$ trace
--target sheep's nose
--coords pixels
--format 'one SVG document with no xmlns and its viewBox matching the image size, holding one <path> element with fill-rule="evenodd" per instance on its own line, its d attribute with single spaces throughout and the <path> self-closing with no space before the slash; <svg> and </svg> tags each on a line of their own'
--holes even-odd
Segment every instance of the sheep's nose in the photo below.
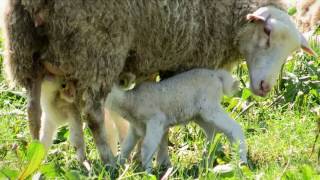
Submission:
<svg viewBox="0 0 320 180">
<path fill-rule="evenodd" d="M 260 84 L 260 90 L 265 93 L 267 94 L 269 91 L 270 93 L 271 87 L 268 83 L 263 80 L 262 80 Z"/>
</svg>

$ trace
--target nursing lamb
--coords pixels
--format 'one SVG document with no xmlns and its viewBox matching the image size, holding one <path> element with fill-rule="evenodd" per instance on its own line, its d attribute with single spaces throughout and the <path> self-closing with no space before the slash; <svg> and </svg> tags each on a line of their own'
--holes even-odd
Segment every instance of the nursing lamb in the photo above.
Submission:
<svg viewBox="0 0 320 180">
<path fill-rule="evenodd" d="M 41 84 L 41 94 L 40 99 L 42 111 L 40 134 L 40 142 L 44 144 L 46 149 L 48 150 L 52 143 L 53 139 L 58 127 L 63 124 L 68 123 L 70 127 L 70 140 L 72 144 L 76 149 L 78 159 L 80 162 L 84 162 L 86 158 L 85 153 L 85 147 L 83 131 L 82 122 L 80 117 L 80 113 L 77 108 L 75 102 L 75 84 L 71 81 L 65 82 L 62 77 L 58 77 L 46 75 L 43 80 Z"/>
<path fill-rule="evenodd" d="M 207 136 L 207 140 L 211 142 L 215 130 L 223 132 L 229 138 L 232 143 L 240 143 L 240 157 L 243 162 L 247 163 L 247 150 L 245 142 L 245 137 L 241 127 L 237 122 L 230 118 L 220 105 L 221 98 L 223 94 L 231 94 L 238 86 L 238 81 L 235 81 L 229 73 L 223 70 L 194 69 L 169 78 L 158 83 L 143 83 L 131 90 L 125 91 L 116 85 L 113 88 L 107 99 L 107 107 L 111 110 L 116 112 L 130 122 L 129 132 L 122 145 L 120 159 L 122 161 L 127 158 L 139 139 L 143 138 L 141 150 L 142 164 L 145 169 L 150 172 L 152 168 L 152 159 L 153 155 L 161 143 L 164 143 L 168 140 L 164 136 L 169 127 L 180 124 L 184 124 L 191 121 L 198 123 L 204 130 Z"/>
<path fill-rule="evenodd" d="M 107 145 L 103 121 L 104 117 L 102 106 L 113 84 L 121 72 L 130 72 L 137 75 L 137 79 L 161 71 L 178 73 L 195 68 L 208 68 L 212 69 L 223 68 L 230 68 L 245 58 L 249 68 L 251 89 L 257 95 L 264 96 L 270 91 L 287 57 L 294 51 L 302 48 L 308 52 L 313 53 L 304 39 L 291 21 L 281 0 L 198 0 L 194 1 L 166 0 L 142 0 L 136 1 L 114 0 L 98 0 L 94 1 L 72 0 L 6 0 L 4 31 L 5 53 L 4 67 L 9 79 L 13 82 L 26 88 L 28 96 L 28 111 L 29 125 L 33 138 L 39 138 L 40 118 L 41 113 L 40 102 L 41 82 L 44 74 L 50 69 L 57 74 L 63 75 L 68 80 L 77 80 L 77 93 L 76 101 L 79 108 L 86 116 L 93 135 L 102 159 L 106 163 L 113 163 L 114 158 L 110 149 Z M 45 66 L 46 62 L 52 66 Z"/>
</svg>

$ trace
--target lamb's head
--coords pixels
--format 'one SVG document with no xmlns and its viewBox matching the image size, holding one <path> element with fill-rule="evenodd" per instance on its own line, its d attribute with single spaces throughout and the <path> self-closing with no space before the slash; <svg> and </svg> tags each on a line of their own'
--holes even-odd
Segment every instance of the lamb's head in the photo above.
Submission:
<svg viewBox="0 0 320 180">
<path fill-rule="evenodd" d="M 73 103 L 75 100 L 76 91 L 74 82 L 72 81 L 67 81 L 62 77 L 51 75 L 46 75 L 42 82 L 41 90 L 45 93 L 47 97 L 45 98 L 54 98 L 57 96 L 62 99 L 66 101 L 66 102 Z"/>
<path fill-rule="evenodd" d="M 68 102 L 69 103 L 73 103 L 75 102 L 76 94 L 76 87 L 74 82 L 72 81 L 62 81 L 60 85 L 61 89 L 60 87 L 59 92 L 60 98 Z"/>
<path fill-rule="evenodd" d="M 59 78 L 53 75 L 46 75 L 43 80 L 42 83 L 41 87 L 41 91 L 46 92 L 48 94 L 57 94 L 59 90 L 60 89 L 61 89 L 62 80 Z"/>
<path fill-rule="evenodd" d="M 273 86 L 274 85 L 283 65 L 290 54 L 295 51 L 301 48 L 310 54 L 315 55 L 314 51 L 309 47 L 307 42 L 300 32 L 297 29 L 294 23 L 290 19 L 286 12 L 280 10 L 273 7 L 264 7 L 260 8 L 252 14 L 247 14 L 247 19 L 250 23 L 239 32 L 239 49 L 245 58 L 248 66 L 250 77 L 250 89 L 257 95 L 262 96 L 266 96 Z"/>
</svg>

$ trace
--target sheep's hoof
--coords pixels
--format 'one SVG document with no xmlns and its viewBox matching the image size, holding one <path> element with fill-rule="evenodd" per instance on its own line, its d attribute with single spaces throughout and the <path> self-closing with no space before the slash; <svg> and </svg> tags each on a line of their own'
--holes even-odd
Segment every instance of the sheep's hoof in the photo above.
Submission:
<svg viewBox="0 0 320 180">
<path fill-rule="evenodd" d="M 119 175 L 119 170 L 118 172 L 119 166 L 111 165 L 105 165 L 105 168 L 108 173 L 109 171 L 110 179 L 116 179 Z"/>
</svg>

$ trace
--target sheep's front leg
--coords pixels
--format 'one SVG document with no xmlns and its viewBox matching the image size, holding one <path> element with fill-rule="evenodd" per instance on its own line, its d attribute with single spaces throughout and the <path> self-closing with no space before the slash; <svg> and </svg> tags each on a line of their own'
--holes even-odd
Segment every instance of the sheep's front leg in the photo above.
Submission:
<svg viewBox="0 0 320 180">
<path fill-rule="evenodd" d="M 245 163 L 247 163 L 247 150 L 244 133 L 241 127 L 235 120 L 231 119 L 225 111 L 219 106 L 219 107 L 205 109 L 201 114 L 202 118 L 203 117 L 204 121 L 210 123 L 218 129 L 216 130 L 222 131 L 228 138 L 231 142 L 232 144 L 239 143 L 239 147 L 240 159 Z M 207 106 L 210 107 L 212 106 Z"/>
<path fill-rule="evenodd" d="M 121 145 L 121 153 L 119 157 L 119 162 L 122 166 L 124 164 L 126 159 L 128 159 L 129 156 L 131 152 L 137 143 L 140 138 L 136 132 L 136 131 L 132 125 L 130 125 L 129 128 L 128 133 L 123 142 Z"/>
<path fill-rule="evenodd" d="M 171 163 L 168 150 L 168 131 L 166 131 L 161 141 L 158 152 L 157 157 L 157 162 L 159 166 L 162 166 L 166 168 L 171 167 Z"/>
<path fill-rule="evenodd" d="M 148 122 L 146 126 L 146 132 L 142 145 L 141 150 L 142 164 L 145 169 L 148 173 L 151 173 L 152 169 L 152 160 L 153 156 L 157 149 L 162 139 L 165 132 L 164 129 L 164 125 L 165 115 L 161 114 L 157 115 Z"/>
<path fill-rule="evenodd" d="M 92 105 L 86 107 L 86 111 L 88 124 L 89 127 L 92 132 L 94 139 L 96 145 L 100 154 L 100 156 L 102 160 L 105 164 L 109 164 L 108 163 L 112 166 L 115 166 L 115 162 L 113 154 L 107 143 L 107 138 L 106 129 L 104 125 L 104 114 L 102 105 L 99 99 L 95 101 L 93 100 L 90 104 Z"/>
<path fill-rule="evenodd" d="M 81 122 L 80 113 L 81 112 L 76 111 L 69 120 L 70 130 L 70 140 L 72 144 L 75 148 L 76 149 L 77 157 L 79 162 L 84 162 L 86 159 L 85 150 L 85 146 L 83 130 L 83 123 Z"/>
<path fill-rule="evenodd" d="M 27 114 L 29 122 L 29 127 L 31 135 L 33 139 L 39 139 L 39 135 L 41 122 L 41 109 L 40 102 L 41 84 L 42 78 L 40 77 L 36 78 L 38 79 L 32 80 L 32 81 L 30 85 L 27 89 Z"/>
</svg>

